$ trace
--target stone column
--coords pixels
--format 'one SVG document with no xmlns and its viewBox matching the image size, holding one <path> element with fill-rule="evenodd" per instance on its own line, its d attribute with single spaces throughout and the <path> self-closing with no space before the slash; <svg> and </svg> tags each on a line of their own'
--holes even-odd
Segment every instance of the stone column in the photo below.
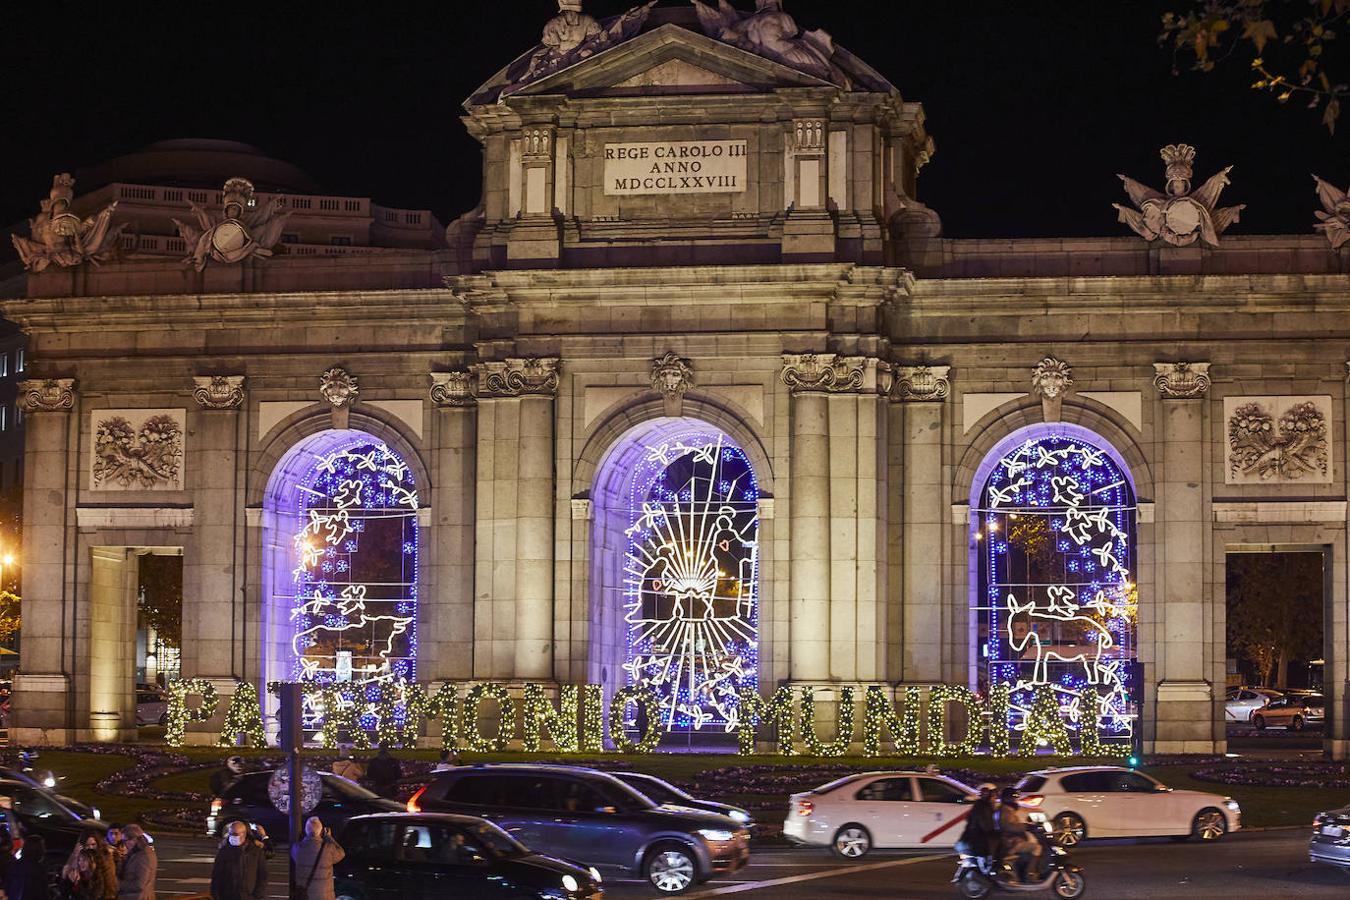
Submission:
<svg viewBox="0 0 1350 900">
<path fill-rule="evenodd" d="M 897 367 L 895 397 L 903 406 L 902 561 L 902 616 L 901 677 L 907 683 L 934 683 L 944 681 L 943 652 L 943 545 L 948 509 L 944 507 L 943 472 L 944 414 L 950 390 L 949 366 Z"/>
<path fill-rule="evenodd" d="M 784 355 L 783 379 L 791 391 L 790 496 L 790 561 L 789 575 L 790 647 L 789 670 L 792 681 L 821 681 L 829 678 L 830 592 L 830 560 L 831 556 L 828 409 L 827 393 L 820 384 L 822 371 L 830 371 L 834 356 Z"/>
<path fill-rule="evenodd" d="M 232 693 L 235 678 L 245 676 L 239 651 L 242 623 L 241 563 L 238 552 L 245 526 L 239 460 L 241 450 L 240 413 L 245 398 L 244 375 L 195 377 L 192 397 L 201 408 L 192 414 L 191 471 L 194 482 L 194 526 L 185 551 L 183 567 L 183 616 L 182 673 L 185 678 L 203 677 L 217 680 Z"/>
<path fill-rule="evenodd" d="M 1148 680 L 1157 682 L 1153 752 L 1213 752 L 1214 690 L 1207 677 L 1212 660 L 1206 628 L 1208 602 L 1205 574 L 1209 539 L 1205 413 L 1210 380 L 1208 363 L 1157 363 L 1155 383 L 1161 399 L 1160 436 L 1162 444 L 1160 474 L 1156 487 L 1157 507 L 1155 550 L 1158 574 L 1157 621 L 1155 627 L 1156 668 Z"/>
<path fill-rule="evenodd" d="M 478 479 L 475 638 L 483 637 L 486 624 L 493 656 L 486 666 L 475 659 L 475 677 L 508 677 L 521 680 L 549 680 L 552 676 L 554 561 L 554 473 L 553 469 L 554 403 L 559 383 L 558 359 L 511 359 L 474 365 L 481 407 L 478 440 Z"/>
<path fill-rule="evenodd" d="M 18 400 L 27 417 L 26 431 L 22 566 L 24 587 L 21 613 L 24 624 L 21 669 L 15 680 L 10 741 L 14 744 L 63 744 L 74 738 L 74 699 L 72 679 L 73 587 L 69 582 L 66 548 L 76 546 L 75 518 L 73 508 L 76 479 L 78 424 L 71 412 L 76 404 L 75 379 L 52 379 L 20 382 Z"/>
<path fill-rule="evenodd" d="M 477 401 L 473 393 L 474 375 L 467 371 L 431 373 L 430 399 L 435 409 L 433 421 L 435 488 L 431 499 L 433 524 L 426 542 L 433 565 L 427 582 L 435 587 L 435 593 L 419 603 L 419 679 L 426 682 L 442 680 L 467 680 L 474 676 L 475 654 L 474 635 L 475 545 Z"/>
</svg>

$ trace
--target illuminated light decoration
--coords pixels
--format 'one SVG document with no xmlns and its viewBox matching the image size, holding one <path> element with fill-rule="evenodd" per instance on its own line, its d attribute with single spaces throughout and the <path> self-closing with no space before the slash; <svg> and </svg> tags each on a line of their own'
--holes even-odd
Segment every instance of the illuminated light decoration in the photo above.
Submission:
<svg viewBox="0 0 1350 900">
<path fill-rule="evenodd" d="M 745 453 L 722 434 L 683 432 L 678 439 L 648 448 L 632 474 L 624 578 L 626 636 L 626 684 L 650 688 L 660 700 L 662 727 L 671 732 L 714 730 L 729 734 L 738 731 L 741 715 L 738 706 L 742 691 L 758 689 L 758 568 L 759 494 L 754 472 Z"/>
<path fill-rule="evenodd" d="M 1007 757 L 1011 755 L 1010 740 L 1010 733 L 1006 725 L 1009 720 L 1011 702 L 1009 685 L 1002 683 L 995 683 L 989 689 L 986 700 L 988 731 L 989 755 L 996 757 Z"/>
<path fill-rule="evenodd" d="M 365 687 L 365 694 L 367 701 L 373 700 L 373 711 L 377 720 L 375 731 L 378 746 L 382 748 L 404 747 L 415 748 L 420 735 L 421 715 L 421 690 L 401 679 L 395 681 L 377 682 Z"/>
<path fill-rule="evenodd" d="M 929 755 L 945 757 L 974 755 L 978 748 L 982 722 L 983 705 L 967 687 L 955 685 L 936 685 L 930 692 L 928 704 L 927 742 Z M 953 743 L 946 741 L 946 731 L 951 704 L 960 704 L 967 712 L 967 723 L 964 738 Z"/>
<path fill-rule="evenodd" d="M 369 749 L 371 745 L 368 728 L 362 720 L 365 712 L 366 704 L 355 696 L 353 688 L 348 685 L 325 685 L 314 691 L 305 693 L 303 697 L 303 714 L 312 715 L 320 724 L 320 744 L 325 749 L 338 749 L 344 730 L 356 749 Z"/>
<path fill-rule="evenodd" d="M 1035 688 L 1031 708 L 1025 718 L 1019 748 L 1019 756 L 1035 756 L 1041 746 L 1050 746 L 1056 755 L 1067 756 L 1072 753 L 1070 736 L 1055 691 L 1049 686 L 1042 685 Z"/>
<path fill-rule="evenodd" d="M 457 750 L 461 718 L 458 688 L 455 684 L 445 683 L 433 695 L 427 689 L 419 685 L 415 687 L 415 691 L 411 696 L 410 703 L 424 724 L 435 718 L 441 722 L 441 748 L 445 750 Z"/>
<path fill-rule="evenodd" d="M 320 687 L 306 694 L 303 722 L 308 729 L 323 729 L 325 746 L 333 733 L 322 716 L 338 711 L 355 741 L 357 731 L 374 731 L 381 745 L 409 744 L 408 723 L 417 719 L 408 706 L 408 684 L 415 683 L 418 561 L 418 498 L 409 467 L 392 449 L 372 436 L 345 431 L 296 483 L 295 521 L 300 528 L 291 536 L 295 561 L 290 599 L 292 677 Z M 341 692 L 332 696 L 325 687 L 339 684 Z"/>
<path fill-rule="evenodd" d="M 1099 728 L 1083 726 L 1093 722 L 1111 718 L 1113 714 L 1111 697 L 1102 695 L 1096 691 L 1088 691 L 1083 696 L 1092 707 L 1089 711 L 1086 719 L 1080 719 L 1078 730 L 1081 755 L 1087 757 L 1126 758 L 1132 754 L 1132 745 L 1123 743 L 1102 741 Z"/>
<path fill-rule="evenodd" d="M 865 692 L 863 733 L 864 756 L 877 757 L 886 755 L 882 747 L 883 734 L 890 733 L 896 754 L 906 757 L 914 757 L 920 754 L 920 730 L 919 711 L 921 694 L 919 687 L 908 687 L 904 689 L 902 712 L 897 713 L 894 705 L 882 687 L 870 685 Z"/>
<path fill-rule="evenodd" d="M 1015 732 L 1025 731 L 1037 690 L 1049 690 L 1058 708 L 1071 717 L 1084 743 L 1085 730 L 1099 729 L 1103 740 L 1128 742 L 1137 716 L 1129 673 L 1135 650 L 1138 595 L 1130 573 L 1134 548 L 1135 510 L 1133 494 L 1123 469 L 1110 454 L 1079 436 L 1079 430 L 1062 426 L 1042 429 L 995 460 L 973 511 L 980 528 L 991 538 L 976 543 L 980 574 L 975 606 L 980 656 L 986 661 L 980 684 L 991 694 L 997 685 L 1007 686 L 1009 706 L 1007 720 Z M 1105 696 L 1103 703 L 1083 699 L 1089 694 Z M 990 728 L 991 745 L 1003 729 Z M 1092 710 L 1100 711 L 1096 722 L 1088 722 Z"/>
<path fill-rule="evenodd" d="M 611 742 L 618 753 L 646 755 L 654 752 L 659 745 L 664 731 L 661 718 L 662 706 L 661 698 L 647 686 L 628 686 L 615 692 L 610 704 L 608 716 Z M 642 710 L 635 720 L 645 724 L 645 729 L 635 743 L 628 737 L 624 725 L 628 720 L 628 706 L 635 703 Z"/>
<path fill-rule="evenodd" d="M 601 685 L 589 684 L 584 687 L 582 710 L 582 725 L 580 735 L 580 750 L 584 753 L 601 753 L 605 752 L 604 739 L 604 710 L 603 689 Z"/>
<path fill-rule="evenodd" d="M 267 747 L 266 734 L 257 688 L 250 682 L 241 682 L 237 686 L 228 706 L 217 745 L 223 747 L 243 746 L 248 748 L 259 749 Z M 242 737 L 242 744 L 238 743 Z"/>
<path fill-rule="evenodd" d="M 756 751 L 756 726 L 776 728 L 778 754 L 784 756 L 794 756 L 795 711 L 794 706 L 794 690 L 785 686 L 777 689 L 770 699 L 765 700 L 756 690 L 742 690 L 739 699 L 740 716 L 737 729 L 739 744 L 739 752 L 743 755 L 753 755 Z"/>
<path fill-rule="evenodd" d="M 510 738 L 515 733 L 515 705 L 506 687 L 498 684 L 478 684 L 469 690 L 462 707 L 462 730 L 469 749 L 475 752 L 501 752 L 506 749 Z M 479 728 L 480 706 L 484 700 L 495 700 L 499 711 L 496 734 L 490 737 L 483 735 Z"/>
<path fill-rule="evenodd" d="M 579 689 L 572 685 L 560 687 L 557 707 L 549 701 L 541 685 L 530 683 L 524 689 L 522 724 L 523 745 L 526 752 L 536 753 L 541 751 L 543 732 L 547 732 L 558 753 L 575 753 L 579 750 L 578 733 Z"/>
<path fill-rule="evenodd" d="M 208 679 L 197 678 L 193 679 L 176 679 L 169 681 L 167 686 L 169 695 L 166 713 L 166 743 L 173 747 L 182 747 L 186 741 L 186 728 L 190 723 L 207 721 L 215 715 L 219 702 L 219 695 L 213 684 Z M 198 696 L 201 702 L 195 708 L 188 705 L 189 696 Z"/>
<path fill-rule="evenodd" d="M 839 689 L 840 696 L 836 708 L 836 738 L 832 741 L 822 741 L 817 734 L 815 724 L 815 713 L 814 688 L 805 686 L 801 691 L 801 726 L 802 740 L 808 754 L 813 756 L 832 757 L 846 755 L 852 742 L 853 730 L 853 690 L 850 686 Z"/>
</svg>

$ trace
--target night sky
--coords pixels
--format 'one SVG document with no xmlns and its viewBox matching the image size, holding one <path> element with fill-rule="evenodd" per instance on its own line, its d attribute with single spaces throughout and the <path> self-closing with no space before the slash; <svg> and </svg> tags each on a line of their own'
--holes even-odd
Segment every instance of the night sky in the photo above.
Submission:
<svg viewBox="0 0 1350 900">
<path fill-rule="evenodd" d="M 0 16 L 0 52 L 6 83 L 0 94 L 5 180 L 0 196 L 0 224 L 32 216 L 55 171 L 74 170 L 157 140 L 180 137 L 223 138 L 252 143 L 309 171 L 329 192 L 370 196 L 386 205 L 433 209 L 445 223 L 478 202 L 479 150 L 460 124 L 462 99 L 503 65 L 533 45 L 556 6 L 555 0 L 255 4 L 7 2 Z M 948 237 L 1126 235 L 1109 203 L 1124 200 L 1117 171 L 1162 188 L 1159 146 L 1180 141 L 1197 146 L 1196 183 L 1226 164 L 1236 164 L 1224 202 L 1249 204 L 1233 234 L 1310 233 L 1316 206 L 1310 171 L 1344 186 L 1350 179 L 1345 135 L 1329 136 L 1314 111 L 1278 104 L 1246 87 L 1251 78 L 1239 63 L 1215 75 L 1172 74 L 1173 56 L 1155 43 L 1160 12 L 1181 2 L 1130 0 L 902 3 L 873 0 L 786 0 L 786 8 L 804 28 L 822 28 L 893 81 L 907 100 L 922 102 L 939 152 L 920 177 L 920 198 L 940 212 Z M 620 12 L 637 0 L 587 0 L 587 11 L 601 18 Z"/>
</svg>

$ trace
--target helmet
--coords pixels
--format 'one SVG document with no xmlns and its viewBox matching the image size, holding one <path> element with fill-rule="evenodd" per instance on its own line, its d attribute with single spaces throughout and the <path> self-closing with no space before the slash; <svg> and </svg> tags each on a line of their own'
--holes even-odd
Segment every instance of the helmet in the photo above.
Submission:
<svg viewBox="0 0 1350 900">
<path fill-rule="evenodd" d="M 231 771 L 240 772 L 244 769 L 244 760 L 242 756 L 236 755 L 232 755 L 227 760 L 227 766 Z"/>
<path fill-rule="evenodd" d="M 982 798 L 991 798 L 997 793 L 998 789 L 997 785 L 987 782 L 979 785 L 979 793 Z"/>
</svg>

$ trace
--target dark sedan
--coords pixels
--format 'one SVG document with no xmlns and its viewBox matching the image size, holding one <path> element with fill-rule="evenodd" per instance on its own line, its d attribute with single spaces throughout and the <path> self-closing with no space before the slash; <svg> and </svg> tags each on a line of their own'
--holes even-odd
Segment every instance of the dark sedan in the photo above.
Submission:
<svg viewBox="0 0 1350 900">
<path fill-rule="evenodd" d="M 347 855 L 334 871 L 337 900 L 440 900 L 447 897 L 483 900 L 599 900 L 603 896 L 598 873 L 559 860 L 535 854 L 489 822 L 473 817 L 436 814 L 367 815 L 350 820 L 338 838 Z"/>
<path fill-rule="evenodd" d="M 269 836 L 281 841 L 289 841 L 289 818 L 275 808 L 270 797 L 268 787 L 273 770 L 246 773 L 224 790 L 223 796 L 213 801 L 206 825 L 207 835 L 220 836 L 225 825 L 234 820 L 240 820 L 265 829 Z M 352 781 L 330 773 L 320 773 L 323 789 L 320 804 L 306 815 L 318 815 L 324 823 L 335 829 L 352 817 L 369 814 L 402 811 L 404 807 L 396 802 L 382 798 Z"/>
<path fill-rule="evenodd" d="M 1314 819 L 1313 832 L 1309 847 L 1310 858 L 1312 862 L 1335 865 L 1350 873 L 1350 806 L 1318 814 Z"/>
<path fill-rule="evenodd" d="M 662 893 L 680 893 L 718 874 L 738 871 L 749 859 L 749 833 L 725 815 L 659 805 L 607 773 L 575 767 L 531 765 L 489 765 L 457 768 L 440 774 L 409 801 L 409 811 L 435 811 L 477 816 L 493 821 L 528 846 L 540 852 L 592 866 L 640 875 Z"/>
<path fill-rule="evenodd" d="M 659 805 L 681 807 L 711 812 L 726 816 L 754 834 L 754 823 L 748 811 L 732 805 L 696 798 L 679 788 L 655 776 L 633 772 L 614 772 L 613 776 L 646 796 Z"/>
<path fill-rule="evenodd" d="M 105 832 L 108 826 L 106 822 L 85 817 L 71 808 L 57 795 L 43 788 L 15 779 L 0 779 L 0 822 L 7 824 L 16 823 L 21 834 L 27 835 L 40 834 L 46 843 L 49 863 L 55 860 L 64 861 L 80 838 L 90 831 Z"/>
</svg>

